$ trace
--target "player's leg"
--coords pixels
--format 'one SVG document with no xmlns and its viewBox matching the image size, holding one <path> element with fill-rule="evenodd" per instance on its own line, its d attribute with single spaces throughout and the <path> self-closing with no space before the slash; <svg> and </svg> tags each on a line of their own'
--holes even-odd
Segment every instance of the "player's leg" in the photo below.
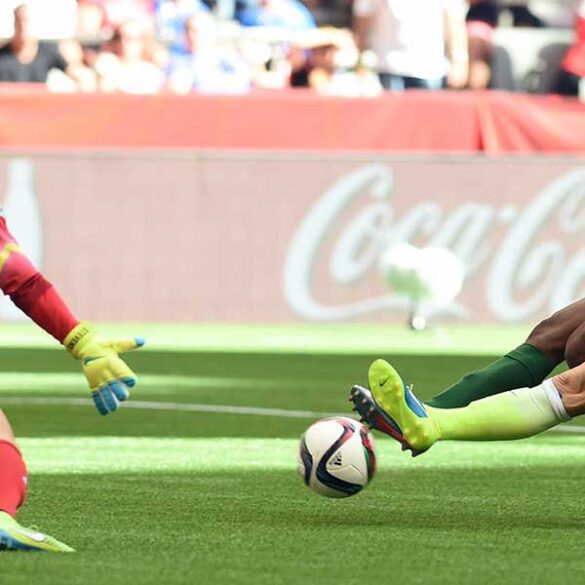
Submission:
<svg viewBox="0 0 585 585">
<path fill-rule="evenodd" d="M 16 521 L 16 513 L 25 500 L 28 476 L 26 466 L 20 452 L 15 443 L 12 428 L 4 413 L 0 409 L 0 550 L 63 552 L 72 552 L 73 549 L 51 537 L 34 530 L 23 527 Z"/>
<path fill-rule="evenodd" d="M 451 409 L 464 407 L 475 401 L 518 388 L 536 387 L 565 359 L 571 368 L 585 362 L 585 300 L 580 300 L 557 312 L 537 325 L 532 331 L 524 344 L 496 360 L 483 369 L 472 372 L 432 399 L 426 402 L 427 406 L 444 409 Z M 355 385 L 352 389 L 350 399 L 364 422 L 405 444 L 401 434 L 389 421 L 386 413 L 376 405 L 369 390 Z"/>
<path fill-rule="evenodd" d="M 439 394 L 426 402 L 429 406 L 446 409 L 464 407 L 475 401 L 496 394 L 520 387 L 531 387 L 539 384 L 547 377 L 562 360 L 553 360 L 537 346 L 528 341 L 481 369 L 473 371 Z"/>
<path fill-rule="evenodd" d="M 484 368 L 470 373 L 434 398 L 425 402 L 426 406 L 445 410 L 462 408 L 476 401 L 517 388 L 538 386 L 560 361 L 546 354 L 537 347 L 529 343 L 525 343 L 506 355 L 499 358 Z M 377 406 L 369 390 L 360 386 L 354 386 L 351 391 L 350 400 L 362 421 L 371 427 L 391 436 L 403 444 L 407 448 L 400 431 L 396 429 L 384 411 Z"/>
<path fill-rule="evenodd" d="M 546 381 L 533 388 L 523 388 L 506 392 L 477 401 L 464 408 L 454 409 L 437 409 L 426 406 L 419 402 L 394 369 L 384 360 L 376 360 L 369 369 L 369 382 L 372 394 L 378 408 L 384 412 L 387 419 L 400 435 L 404 447 L 413 451 L 413 455 L 421 454 L 439 440 L 467 440 L 484 441 L 517 439 L 532 436 L 568 420 L 573 416 L 585 413 L 585 364 Z"/>
<path fill-rule="evenodd" d="M 484 368 L 471 373 L 426 403 L 434 408 L 459 408 L 486 397 L 513 389 L 538 385 L 550 374 L 555 367 L 566 359 L 570 367 L 574 367 L 585 361 L 585 351 L 580 346 L 580 342 L 585 340 L 585 298 L 568 306 L 539 323 L 532 331 L 524 344 Z"/>
</svg>

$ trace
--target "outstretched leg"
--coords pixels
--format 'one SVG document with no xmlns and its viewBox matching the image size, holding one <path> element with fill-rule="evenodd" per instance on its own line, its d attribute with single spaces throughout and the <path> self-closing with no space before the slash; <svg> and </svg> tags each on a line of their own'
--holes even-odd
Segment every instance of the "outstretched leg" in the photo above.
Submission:
<svg viewBox="0 0 585 585">
<path fill-rule="evenodd" d="M 26 496 L 28 473 L 22 456 L 14 441 L 14 435 L 10 424 L 4 413 L 0 409 L 0 550 L 38 551 L 57 552 L 73 552 L 72 548 L 47 535 L 41 533 L 35 530 L 22 527 L 15 519 L 17 511 L 23 504 Z"/>
<path fill-rule="evenodd" d="M 565 360 L 571 368 L 585 363 L 585 298 L 572 304 L 554 314 L 537 325 L 532 331 L 524 344 L 482 369 L 470 373 L 449 388 L 424 404 L 435 409 L 456 409 L 465 407 L 476 401 L 519 388 L 532 388 L 540 385 L 556 366 Z M 362 420 L 370 426 L 391 436 L 401 442 L 404 448 L 411 448 L 386 412 L 375 403 L 370 391 L 360 386 L 353 386 L 350 399 Z"/>
<path fill-rule="evenodd" d="M 585 413 L 585 364 L 546 381 L 537 387 L 512 390 L 474 402 L 467 407 L 456 409 L 438 409 L 423 406 L 404 383 L 392 366 L 383 360 L 376 360 L 369 369 L 369 383 L 373 398 L 377 406 L 400 432 L 404 447 L 413 450 L 413 456 L 425 451 L 438 441 L 447 440 L 485 441 L 518 439 L 532 436 L 568 420 L 573 416 Z"/>
<path fill-rule="evenodd" d="M 459 408 L 492 395 L 522 387 L 533 387 L 541 383 L 553 370 L 558 365 L 566 360 L 571 368 L 585 362 L 585 298 L 568 306 L 539 323 L 532 331 L 524 344 L 484 368 L 471 373 L 426 403 L 434 408 Z"/>
</svg>

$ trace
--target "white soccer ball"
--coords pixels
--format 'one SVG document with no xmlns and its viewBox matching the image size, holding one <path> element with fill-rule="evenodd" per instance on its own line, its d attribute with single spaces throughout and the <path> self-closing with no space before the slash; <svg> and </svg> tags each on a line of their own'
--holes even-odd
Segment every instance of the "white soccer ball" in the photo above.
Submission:
<svg viewBox="0 0 585 585">
<path fill-rule="evenodd" d="M 301 438 L 298 463 L 298 471 L 308 487 L 319 494 L 327 497 L 342 498 L 357 494 L 371 481 L 376 469 L 376 461 L 373 437 L 365 426 L 354 419 L 342 417 L 335 417 L 320 420 L 311 425 L 305 432 Z"/>
</svg>

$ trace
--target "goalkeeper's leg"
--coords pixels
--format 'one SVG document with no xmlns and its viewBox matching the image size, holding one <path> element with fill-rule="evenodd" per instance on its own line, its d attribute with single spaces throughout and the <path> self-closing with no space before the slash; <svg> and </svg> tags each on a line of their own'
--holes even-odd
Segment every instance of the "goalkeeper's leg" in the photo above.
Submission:
<svg viewBox="0 0 585 585">
<path fill-rule="evenodd" d="M 373 398 L 377 406 L 402 436 L 403 444 L 417 454 L 425 451 L 439 440 L 464 440 L 483 441 L 519 439 L 535 435 L 585 412 L 585 364 L 546 381 L 539 386 L 509 391 L 474 402 L 467 407 L 456 409 L 439 409 L 422 405 L 403 382 L 392 366 L 383 360 L 376 360 L 369 369 L 369 383 Z"/>
<path fill-rule="evenodd" d="M 16 520 L 16 513 L 24 502 L 26 494 L 28 476 L 26 467 L 20 452 L 14 442 L 14 437 L 12 429 L 4 413 L 0 409 L 0 550 L 63 552 L 73 552 L 72 548 L 34 529 L 28 529 L 20 525 Z"/>
</svg>

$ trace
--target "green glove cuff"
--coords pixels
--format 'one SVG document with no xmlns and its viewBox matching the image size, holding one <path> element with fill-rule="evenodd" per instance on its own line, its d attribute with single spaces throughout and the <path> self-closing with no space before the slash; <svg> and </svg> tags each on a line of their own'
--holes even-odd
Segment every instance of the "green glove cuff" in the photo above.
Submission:
<svg viewBox="0 0 585 585">
<path fill-rule="evenodd" d="M 64 340 L 63 344 L 69 353 L 76 359 L 82 359 L 83 355 L 83 351 L 91 341 L 93 341 L 98 334 L 92 324 L 86 321 L 82 321 L 74 328 L 70 332 Z"/>
</svg>

